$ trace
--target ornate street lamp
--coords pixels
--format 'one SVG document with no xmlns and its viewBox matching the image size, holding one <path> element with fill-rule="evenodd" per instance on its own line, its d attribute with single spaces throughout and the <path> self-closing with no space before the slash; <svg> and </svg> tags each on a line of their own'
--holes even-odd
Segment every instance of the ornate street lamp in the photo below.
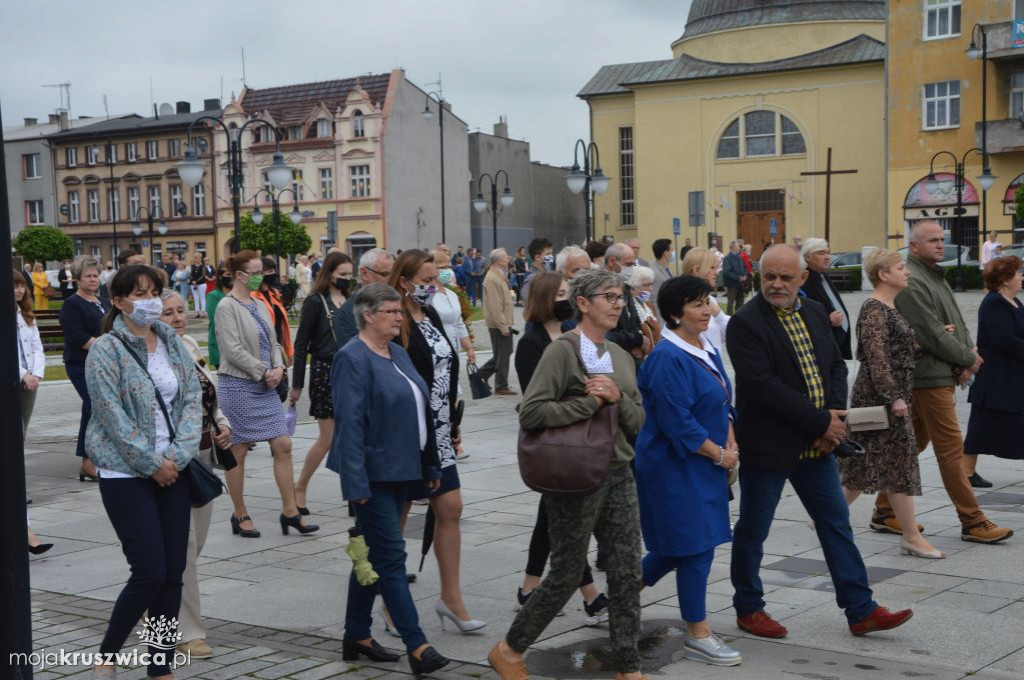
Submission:
<svg viewBox="0 0 1024 680">
<path fill-rule="evenodd" d="M 434 116 L 429 104 L 433 98 L 437 103 L 438 112 L 440 160 L 440 183 L 441 205 L 441 243 L 446 241 L 445 183 L 444 168 L 444 134 L 445 102 L 442 91 L 440 76 L 438 82 L 428 84 L 428 86 L 437 85 L 438 89 L 427 93 L 424 109 L 421 113 L 425 120 L 429 121 Z"/>
<path fill-rule="evenodd" d="M 568 188 L 575 194 L 583 193 L 585 209 L 585 243 L 591 239 L 592 211 L 593 195 L 603 195 L 607 190 L 611 179 L 604 175 L 600 165 L 598 147 L 594 142 L 586 143 L 580 138 L 574 148 L 574 163 L 569 174 L 565 178 Z M 580 167 L 578 151 L 582 145 L 584 151 L 583 168 Z"/>
<path fill-rule="evenodd" d="M 278 272 L 281 273 L 280 262 L 280 219 L 279 200 L 281 196 L 287 192 L 291 193 L 294 199 L 293 211 L 288 216 L 294 224 L 300 224 L 304 214 L 300 211 L 296 192 L 290 188 L 285 188 L 275 194 L 267 189 L 259 189 L 253 197 L 254 208 L 250 216 L 253 222 L 258 226 L 262 223 L 264 216 L 256 202 L 260 194 L 264 193 L 271 197 L 273 222 L 275 235 L 275 266 Z"/>
<path fill-rule="evenodd" d="M 492 216 L 492 249 L 498 248 L 497 239 L 497 221 L 499 212 L 498 207 L 507 208 L 513 204 L 515 198 L 510 189 L 508 173 L 504 170 L 500 170 L 492 176 L 486 172 L 478 178 L 478 191 L 473 202 L 473 207 L 478 213 L 482 213 L 488 209 L 488 203 L 482 191 L 482 184 L 485 177 L 490 183 L 490 205 Z M 505 186 L 500 198 L 497 192 L 497 181 L 502 174 L 505 178 Z"/>
<path fill-rule="evenodd" d="M 971 33 L 971 41 L 966 53 L 970 59 L 981 59 L 982 63 L 982 132 L 981 149 L 983 165 L 983 173 L 979 178 L 983 189 L 982 206 L 982 218 L 981 223 L 982 231 L 979 243 L 984 243 L 987 238 L 987 190 L 991 187 L 994 180 L 989 169 L 989 161 L 987 149 L 987 74 L 988 66 L 987 43 L 987 33 L 985 27 L 979 23 L 974 26 Z M 974 37 L 980 34 L 980 50 Z M 992 178 L 986 187 L 986 176 Z"/>
</svg>

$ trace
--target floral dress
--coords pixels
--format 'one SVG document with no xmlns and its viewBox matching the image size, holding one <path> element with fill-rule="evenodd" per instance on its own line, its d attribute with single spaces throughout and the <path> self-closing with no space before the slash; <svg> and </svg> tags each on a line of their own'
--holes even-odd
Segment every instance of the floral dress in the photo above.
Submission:
<svg viewBox="0 0 1024 680">
<path fill-rule="evenodd" d="M 431 349 L 434 360 L 434 379 L 430 389 L 430 406 L 435 426 L 437 447 L 442 469 L 455 464 L 456 457 L 451 438 L 451 386 L 450 382 L 451 364 L 454 359 L 451 345 L 447 339 L 426 316 L 417 325 Z"/>
<path fill-rule="evenodd" d="M 869 493 L 881 491 L 921 495 L 921 481 L 917 455 L 918 451 L 910 414 L 901 418 L 893 415 L 890 403 L 901 397 L 912 408 L 913 371 L 919 349 L 911 326 L 898 311 L 870 297 L 863 305 L 857 323 L 857 358 L 860 363 L 851 398 L 851 407 L 886 406 L 889 422 L 888 429 L 854 433 L 853 438 L 866 448 L 864 457 L 839 459 L 843 487 Z"/>
</svg>

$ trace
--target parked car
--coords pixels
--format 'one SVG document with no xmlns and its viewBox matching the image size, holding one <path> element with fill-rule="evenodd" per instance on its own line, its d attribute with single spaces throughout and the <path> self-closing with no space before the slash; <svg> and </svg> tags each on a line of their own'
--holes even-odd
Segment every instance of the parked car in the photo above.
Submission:
<svg viewBox="0 0 1024 680">
<path fill-rule="evenodd" d="M 1024 259 L 1024 244 L 1015 244 L 1008 247 L 1005 247 L 1003 251 L 1003 256 L 1015 256 L 1019 258 Z"/>
<path fill-rule="evenodd" d="M 957 249 L 961 248 L 961 259 L 960 264 L 963 266 L 979 266 L 979 261 L 971 258 L 970 252 L 970 248 L 966 246 L 959 246 L 951 244 L 946 244 L 944 260 L 937 264 L 942 267 L 953 267 L 957 266 Z M 905 260 L 908 252 L 908 247 L 902 247 L 898 251 Z"/>
<path fill-rule="evenodd" d="M 830 263 L 830 268 L 861 265 L 862 263 L 862 253 L 859 251 L 842 252 L 832 253 Z"/>
</svg>

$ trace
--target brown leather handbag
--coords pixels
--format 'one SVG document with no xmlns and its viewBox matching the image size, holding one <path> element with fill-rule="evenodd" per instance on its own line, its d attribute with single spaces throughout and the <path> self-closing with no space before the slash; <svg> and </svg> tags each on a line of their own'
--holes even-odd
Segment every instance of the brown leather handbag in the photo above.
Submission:
<svg viewBox="0 0 1024 680">
<path fill-rule="evenodd" d="M 589 418 L 565 426 L 534 430 L 520 429 L 518 444 L 518 457 L 520 473 L 525 484 L 534 491 L 560 496 L 583 496 L 597 491 L 607 480 L 619 425 L 619 408 L 617 404 L 606 404 Z M 576 350 L 577 358 L 586 375 L 586 369 Z"/>
</svg>

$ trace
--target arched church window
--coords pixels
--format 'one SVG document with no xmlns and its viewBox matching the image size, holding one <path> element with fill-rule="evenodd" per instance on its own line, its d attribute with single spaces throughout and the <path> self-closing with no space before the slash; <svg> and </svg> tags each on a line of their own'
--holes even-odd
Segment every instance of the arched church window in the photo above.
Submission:
<svg viewBox="0 0 1024 680">
<path fill-rule="evenodd" d="M 360 138 L 365 137 L 364 122 L 363 115 L 360 110 L 353 111 L 353 138 Z"/>
<path fill-rule="evenodd" d="M 716 158 L 722 160 L 802 154 L 806 153 L 805 141 L 797 125 L 786 116 L 775 111 L 765 110 L 749 111 L 732 121 L 722 133 L 717 147 Z"/>
</svg>

